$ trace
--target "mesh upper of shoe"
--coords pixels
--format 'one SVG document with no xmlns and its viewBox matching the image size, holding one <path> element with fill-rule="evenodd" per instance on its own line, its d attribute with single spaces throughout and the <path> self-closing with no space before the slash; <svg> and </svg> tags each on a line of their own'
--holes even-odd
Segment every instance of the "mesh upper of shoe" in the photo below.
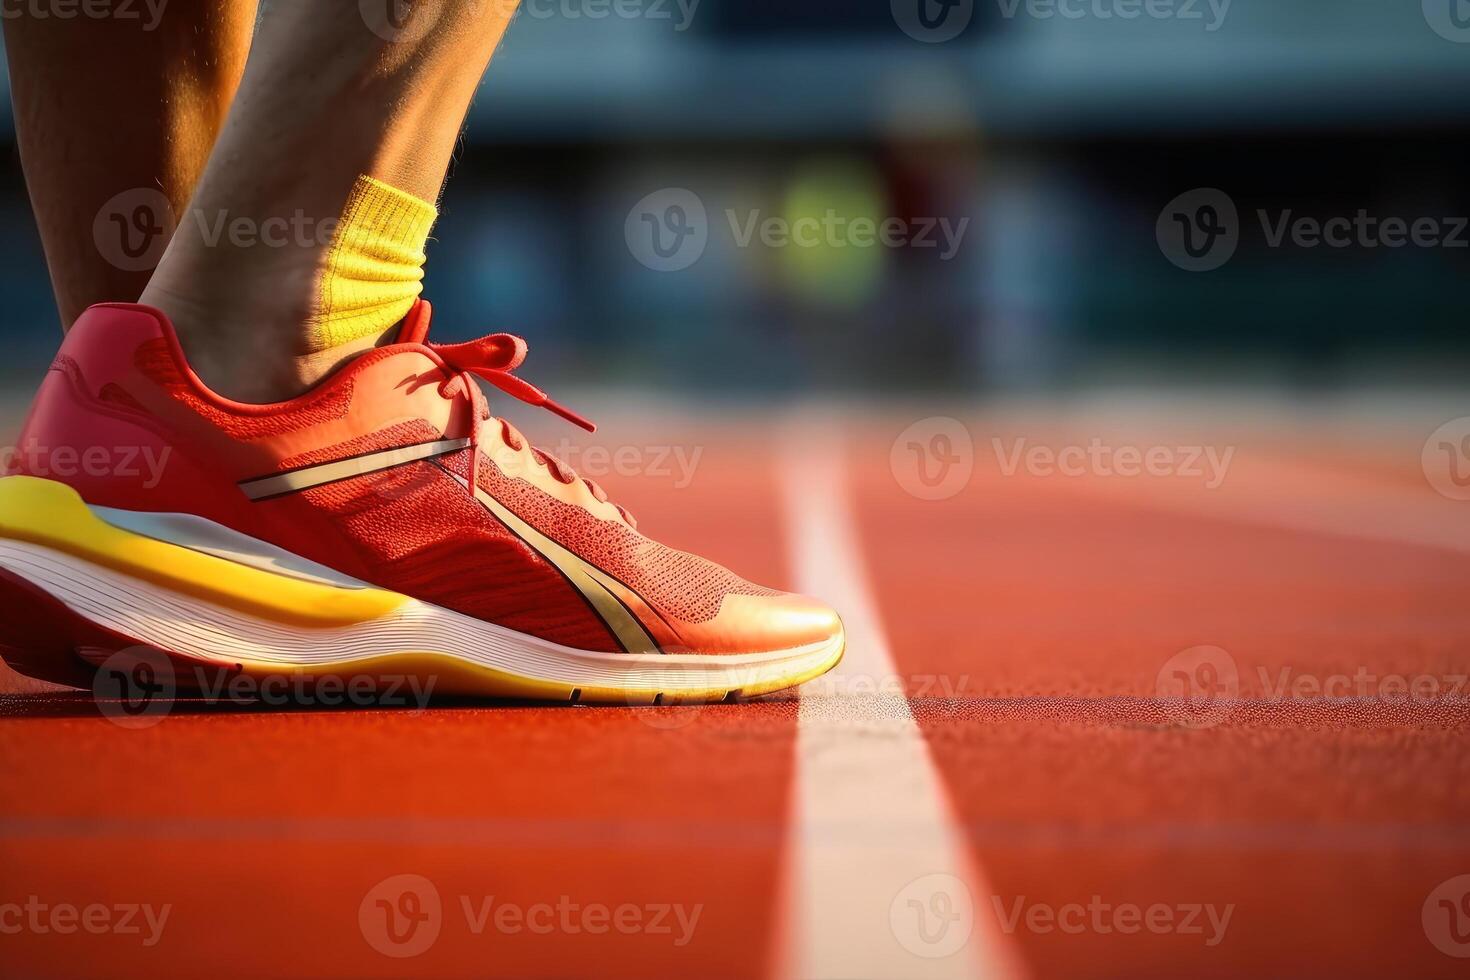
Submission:
<svg viewBox="0 0 1470 980">
<path fill-rule="evenodd" d="M 294 496 L 343 525 L 343 537 L 373 582 L 499 624 L 573 646 L 597 650 L 619 649 L 612 634 L 556 569 L 475 502 L 439 465 L 425 461 L 314 488 Z M 507 477 L 487 456 L 479 456 L 477 474 L 480 486 L 541 532 L 631 588 L 660 613 L 688 623 L 703 623 L 717 616 L 727 595 L 774 596 L 781 592 L 750 583 L 714 562 L 655 542 L 620 522 L 600 519 L 583 508 L 559 500 L 524 479 Z M 346 416 L 355 390 L 351 376 L 274 411 L 256 414 L 232 411 L 201 398 L 179 367 L 167 342 L 159 338 L 142 344 L 134 356 L 137 369 L 185 407 L 233 439 L 247 440 L 294 432 Z M 282 471 L 442 437 L 428 422 L 417 419 L 279 461 Z M 465 451 L 439 460 L 453 473 L 465 472 Z M 498 421 L 486 423 L 482 438 L 498 438 Z M 363 355 L 361 360 L 390 354 L 382 349 Z"/>
<path fill-rule="evenodd" d="M 596 517 L 585 509 L 556 499 L 522 478 L 507 477 L 490 459 L 480 458 L 480 485 L 523 519 L 587 561 L 626 584 L 659 611 L 689 623 L 703 623 L 717 616 L 726 595 L 775 596 L 780 592 L 748 582 L 722 566 L 701 557 L 659 544 L 621 523 Z"/>
<path fill-rule="evenodd" d="M 140 344 L 133 361 L 138 370 L 162 389 L 167 395 L 233 438 L 244 440 L 280 435 L 344 417 L 350 408 L 354 390 L 353 377 L 346 376 L 336 383 L 306 394 L 282 410 L 258 413 L 241 413 L 220 407 L 200 396 L 182 373 L 166 340 L 159 338 Z"/>
<path fill-rule="evenodd" d="M 466 614 L 581 649 L 615 651 L 621 648 L 608 628 L 556 569 L 472 499 L 456 481 L 433 462 L 421 461 L 312 488 L 291 496 L 297 506 L 306 505 L 341 528 L 341 538 L 352 551 L 369 581 Z M 426 421 L 415 420 L 282 460 L 279 469 L 287 470 L 379 450 L 429 441 L 441 437 Z"/>
</svg>

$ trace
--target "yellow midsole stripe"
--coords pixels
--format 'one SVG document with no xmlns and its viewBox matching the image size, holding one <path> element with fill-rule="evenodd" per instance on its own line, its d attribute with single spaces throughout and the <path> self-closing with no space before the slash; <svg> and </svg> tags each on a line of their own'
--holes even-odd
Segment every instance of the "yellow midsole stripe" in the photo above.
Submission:
<svg viewBox="0 0 1470 980">
<path fill-rule="evenodd" d="M 117 528 L 98 518 L 72 488 L 54 481 L 24 476 L 0 477 L 0 536 L 44 546 L 149 582 L 261 618 L 303 627 L 339 627 L 381 618 L 407 601 L 406 595 L 374 588 L 341 588 L 283 576 Z"/>
</svg>

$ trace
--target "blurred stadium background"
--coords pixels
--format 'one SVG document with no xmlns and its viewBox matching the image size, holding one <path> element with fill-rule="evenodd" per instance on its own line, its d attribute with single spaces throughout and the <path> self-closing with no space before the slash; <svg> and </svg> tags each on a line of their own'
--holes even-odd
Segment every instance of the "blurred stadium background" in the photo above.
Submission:
<svg viewBox="0 0 1470 980">
<path fill-rule="evenodd" d="M 631 0 L 623 4 L 539 0 L 525 4 L 481 88 L 430 252 L 428 287 L 443 324 L 468 337 L 490 326 L 521 331 L 533 342 L 538 380 L 655 387 L 666 392 L 1063 390 L 1119 381 L 1185 386 L 1229 382 L 1324 389 L 1381 382 L 1415 386 L 1459 382 L 1470 350 L 1461 310 L 1470 248 L 1270 248 L 1254 216 L 1258 209 L 1324 218 L 1357 213 L 1409 219 L 1470 214 L 1463 166 L 1470 135 L 1470 50 L 1415 2 L 1308 0 L 1278 3 L 1176 0 L 1168 17 L 1099 15 L 1129 6 L 1088 0 L 960 0 L 937 32 L 904 22 L 902 3 L 832 0 Z M 0 234 L 6 372 L 32 379 L 53 350 L 55 316 L 8 119 Z M 726 213 L 793 218 L 830 210 L 845 218 L 967 221 L 956 248 L 792 246 L 738 245 Z M 1214 273 L 1185 273 L 1164 258 L 1154 234 L 1160 212 L 1178 193 L 1215 186 L 1235 199 L 1244 228 L 1239 253 Z M 707 207 L 708 247 L 696 263 L 675 272 L 646 268 L 634 258 L 623 233 L 630 208 L 664 188 L 690 189 Z"/>
</svg>

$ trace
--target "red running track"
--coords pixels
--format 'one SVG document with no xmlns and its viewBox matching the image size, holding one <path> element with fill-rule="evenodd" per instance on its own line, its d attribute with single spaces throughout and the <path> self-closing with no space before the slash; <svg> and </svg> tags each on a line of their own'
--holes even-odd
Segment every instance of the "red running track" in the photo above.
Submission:
<svg viewBox="0 0 1470 980">
<path fill-rule="evenodd" d="M 847 494 L 881 623 L 922 733 L 985 886 L 973 907 L 1032 976 L 1463 975 L 1470 949 L 1470 902 L 1452 879 L 1470 872 L 1470 702 L 1455 681 L 1470 670 L 1470 505 L 1436 495 L 1418 468 L 1424 429 L 1354 442 L 1307 429 L 1294 434 L 1117 423 L 1108 439 L 1145 445 L 1214 439 L 1237 448 L 1226 479 L 1214 490 L 1188 477 L 1006 472 L 1001 436 L 1061 447 L 1101 432 L 1093 422 L 974 414 L 958 420 L 975 436 L 974 474 L 948 500 L 918 500 L 889 450 L 912 417 L 848 420 L 847 485 L 810 491 Z M 770 976 L 792 938 L 782 902 L 799 718 L 794 698 L 700 708 L 612 709 L 456 704 L 415 712 L 180 705 L 157 726 L 127 731 L 101 717 L 88 694 L 42 693 L 6 674 L 0 727 L 0 974 L 150 976 L 163 972 L 354 976 Z M 763 582 L 791 584 L 791 535 L 767 425 L 762 440 L 708 429 L 690 486 L 676 472 L 600 478 L 655 537 L 706 553 Z M 170 910 L 154 946 L 141 934 L 8 926 L 5 907 L 34 897 L 49 908 L 145 904 Z M 433 942 L 412 958 L 383 956 L 381 896 L 402 894 L 400 874 L 427 878 L 441 902 Z M 1228 680 L 1203 708 L 1160 684 L 1197 647 Z M 1440 689 L 1399 697 L 1389 676 L 1435 680 Z"/>
</svg>

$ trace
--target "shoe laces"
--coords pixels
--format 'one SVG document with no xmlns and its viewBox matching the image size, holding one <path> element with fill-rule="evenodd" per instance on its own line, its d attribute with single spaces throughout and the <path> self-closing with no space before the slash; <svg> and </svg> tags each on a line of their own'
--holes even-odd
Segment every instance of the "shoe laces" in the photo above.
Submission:
<svg viewBox="0 0 1470 980">
<path fill-rule="evenodd" d="M 498 421 L 501 439 L 512 451 L 519 452 L 526 448 L 526 439 L 506 420 L 493 418 L 483 392 L 473 378 L 481 378 L 505 393 L 530 405 L 542 407 L 590 432 L 596 432 L 596 424 L 555 401 L 545 392 L 513 373 L 524 361 L 529 347 L 521 337 L 507 333 L 495 333 L 465 343 L 442 345 L 428 342 L 427 348 L 439 357 L 449 375 L 439 386 L 439 393 L 447 398 L 465 397 L 472 414 L 465 479 L 471 496 L 476 496 L 479 450 L 482 424 Z M 552 454 L 536 447 L 530 447 L 531 456 L 562 484 L 571 485 L 580 479 L 598 502 L 609 502 L 607 493 L 592 479 L 578 476 L 570 466 Z M 629 525 L 636 528 L 636 521 L 623 507 L 613 504 Z"/>
</svg>

